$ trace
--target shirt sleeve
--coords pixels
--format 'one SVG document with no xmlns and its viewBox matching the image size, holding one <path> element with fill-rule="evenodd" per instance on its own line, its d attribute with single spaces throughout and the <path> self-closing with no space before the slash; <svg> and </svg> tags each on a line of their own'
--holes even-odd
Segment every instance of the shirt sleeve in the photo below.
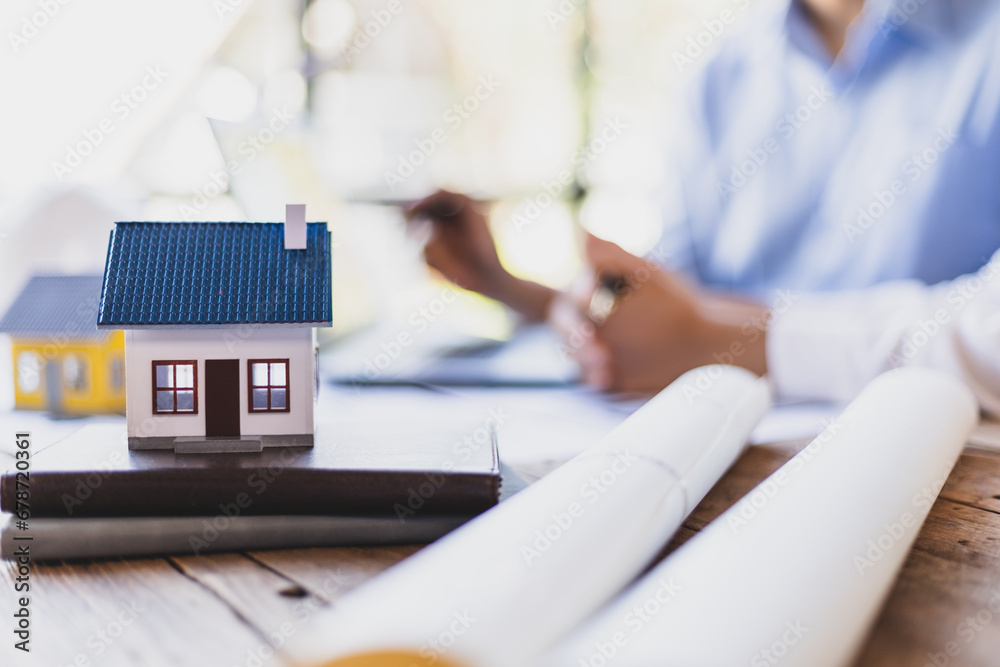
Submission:
<svg viewBox="0 0 1000 667">
<path fill-rule="evenodd" d="M 794 295 L 784 312 L 775 313 L 768 328 L 767 345 L 768 373 L 777 395 L 784 399 L 823 399 L 849 402 L 874 376 L 899 366 L 920 365 L 947 371 L 963 380 L 975 392 L 983 411 L 1000 416 L 1000 250 L 977 272 L 932 287 L 916 281 L 893 281 L 862 290 L 820 294 Z"/>
</svg>

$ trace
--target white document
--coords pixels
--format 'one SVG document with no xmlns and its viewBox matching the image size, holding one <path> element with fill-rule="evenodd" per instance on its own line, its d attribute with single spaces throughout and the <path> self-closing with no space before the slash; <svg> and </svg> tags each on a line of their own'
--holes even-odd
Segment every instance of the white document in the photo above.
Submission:
<svg viewBox="0 0 1000 667">
<path fill-rule="evenodd" d="M 709 667 L 780 664 L 785 667 L 837 667 L 850 664 L 879 610 L 925 518 L 963 448 L 979 414 L 976 401 L 967 387 L 945 373 L 913 367 L 891 371 L 879 377 L 809 446 L 642 579 L 550 655 L 533 664 L 560 667 L 605 663 L 621 667 Z"/>
<path fill-rule="evenodd" d="M 715 366 L 689 372 L 647 403 L 600 442 L 527 489 L 386 572 L 357 593 L 341 600 L 336 609 L 319 616 L 288 648 L 295 665 L 349 665 L 442 664 L 487 667 L 524 666 L 632 581 L 660 550 L 688 514 L 743 450 L 747 437 L 770 403 L 766 382 L 739 368 Z"/>
</svg>

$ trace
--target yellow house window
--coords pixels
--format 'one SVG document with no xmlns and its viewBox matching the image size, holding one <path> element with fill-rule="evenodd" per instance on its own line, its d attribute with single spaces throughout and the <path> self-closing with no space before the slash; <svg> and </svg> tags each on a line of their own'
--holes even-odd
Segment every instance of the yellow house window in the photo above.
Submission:
<svg viewBox="0 0 1000 667">
<path fill-rule="evenodd" d="M 63 374 L 66 387 L 72 391 L 79 392 L 86 390 L 87 386 L 87 367 L 85 359 L 79 355 L 73 354 L 68 354 L 63 361 Z"/>
<path fill-rule="evenodd" d="M 25 351 L 19 354 L 17 358 L 17 381 L 19 389 L 23 392 L 28 393 L 32 393 L 38 390 L 40 386 L 40 369 L 41 365 L 39 356 L 35 352 Z"/>
<path fill-rule="evenodd" d="M 123 359 L 119 357 L 113 357 L 110 362 L 109 374 L 110 382 L 110 387 L 112 391 L 117 393 L 123 391 L 125 384 L 125 372 Z"/>
</svg>

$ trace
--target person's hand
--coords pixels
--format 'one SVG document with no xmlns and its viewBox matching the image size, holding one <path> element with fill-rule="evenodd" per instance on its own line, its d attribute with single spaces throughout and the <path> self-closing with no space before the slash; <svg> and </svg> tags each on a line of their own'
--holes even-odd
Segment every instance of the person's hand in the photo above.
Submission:
<svg viewBox="0 0 1000 667">
<path fill-rule="evenodd" d="M 585 382 L 603 389 L 649 393 L 659 391 L 685 372 L 698 366 L 724 361 L 734 341 L 745 347 L 735 363 L 763 373 L 763 336 L 742 342 L 740 321 L 760 309 L 756 306 L 698 293 L 679 278 L 641 258 L 631 255 L 615 244 L 587 235 L 585 249 L 593 274 L 552 308 L 551 322 L 565 335 L 568 346 L 581 366 Z M 612 312 L 593 312 L 594 292 L 606 283 L 616 285 L 617 295 Z"/>
<path fill-rule="evenodd" d="M 490 229 L 484 205 L 464 195 L 441 190 L 410 207 L 404 214 L 412 224 L 429 223 L 431 227 L 429 239 L 424 248 L 424 255 L 428 265 L 439 272 L 447 279 L 464 288 L 490 296 L 503 291 L 503 285 L 512 278 L 501 265 Z"/>
<path fill-rule="evenodd" d="M 618 284 L 614 308 L 603 321 L 594 322 L 594 332 L 581 350 L 580 360 L 585 379 L 602 388 L 624 391 L 657 392 L 696 364 L 691 357 L 700 332 L 700 322 L 695 294 L 678 279 L 648 261 L 630 254 L 615 244 L 587 234 L 585 241 L 586 256 L 593 271 L 592 286 L 594 290 L 602 287 L 602 283 Z M 590 290 L 590 296 L 578 301 L 578 308 L 590 318 L 605 314 L 589 312 L 594 293 Z"/>
<path fill-rule="evenodd" d="M 490 229 L 485 205 L 464 195 L 441 190 L 410 207 L 405 214 L 411 224 L 430 224 L 430 236 L 423 250 L 426 263 L 447 279 L 462 287 L 500 301 L 532 320 L 544 320 L 554 292 L 546 287 L 519 279 L 508 272 L 501 264 Z"/>
</svg>

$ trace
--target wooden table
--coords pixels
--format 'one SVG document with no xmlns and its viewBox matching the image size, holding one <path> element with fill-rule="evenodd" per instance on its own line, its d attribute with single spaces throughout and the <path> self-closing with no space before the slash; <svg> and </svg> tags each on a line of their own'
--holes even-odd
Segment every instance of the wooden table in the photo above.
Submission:
<svg viewBox="0 0 1000 667">
<path fill-rule="evenodd" d="M 133 667 L 144 666 L 225 667 L 266 665 L 274 649 L 292 638 L 315 612 L 413 552 L 415 547 L 313 549 L 36 566 L 31 576 L 32 652 L 30 658 L 13 649 L 11 636 L 15 567 L 5 562 L 2 585 L 3 650 L 0 665 Z M 1000 454 L 967 449 L 937 501 L 856 664 L 863 667 L 1000 666 Z M 679 546 L 797 452 L 806 442 L 752 446 L 691 515 L 665 553 Z"/>
</svg>

